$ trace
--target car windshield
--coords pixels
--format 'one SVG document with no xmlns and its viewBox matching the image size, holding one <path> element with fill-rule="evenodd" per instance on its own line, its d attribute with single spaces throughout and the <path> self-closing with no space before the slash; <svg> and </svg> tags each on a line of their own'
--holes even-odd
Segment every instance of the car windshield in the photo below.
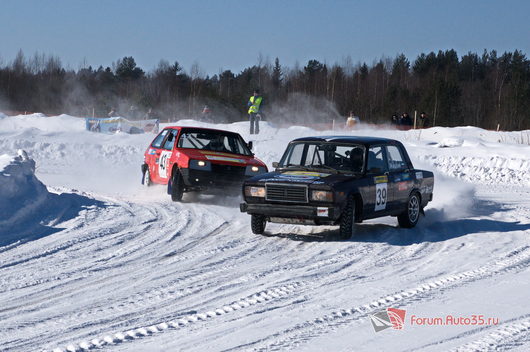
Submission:
<svg viewBox="0 0 530 352">
<path fill-rule="evenodd" d="M 179 148 L 187 148 L 205 150 L 220 152 L 239 154 L 248 156 L 253 155 L 243 140 L 239 135 L 230 133 L 224 133 L 219 131 L 197 130 L 184 130 L 181 134 L 177 146 Z"/>
<path fill-rule="evenodd" d="M 364 161 L 365 149 L 363 145 L 349 144 L 338 144 L 322 142 L 298 142 L 289 144 L 279 164 L 279 168 L 298 168 L 306 170 L 313 169 L 334 171 L 337 172 L 345 172 L 362 173 L 364 170 Z"/>
</svg>

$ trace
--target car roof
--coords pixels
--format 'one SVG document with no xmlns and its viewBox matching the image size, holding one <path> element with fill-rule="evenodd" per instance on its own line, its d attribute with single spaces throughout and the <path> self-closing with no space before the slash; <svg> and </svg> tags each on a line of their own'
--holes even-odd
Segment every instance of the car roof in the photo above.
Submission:
<svg viewBox="0 0 530 352">
<path fill-rule="evenodd" d="M 293 140 L 292 142 L 309 142 L 313 141 L 324 142 L 343 143 L 362 144 L 366 145 L 381 144 L 392 144 L 398 142 L 398 141 L 391 139 L 379 137 L 357 136 L 314 136 L 312 137 L 304 137 Z"/>
<path fill-rule="evenodd" d="M 168 126 L 163 129 L 176 129 L 187 130 L 198 131 L 217 132 L 235 134 L 239 135 L 239 133 L 231 131 L 218 129 L 207 128 L 203 127 L 185 126 L 178 126 L 174 125 L 176 126 Z"/>
</svg>

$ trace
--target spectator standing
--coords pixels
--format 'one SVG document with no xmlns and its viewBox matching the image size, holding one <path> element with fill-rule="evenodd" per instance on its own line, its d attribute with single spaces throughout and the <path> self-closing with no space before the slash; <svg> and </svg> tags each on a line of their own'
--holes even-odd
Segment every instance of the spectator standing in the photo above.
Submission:
<svg viewBox="0 0 530 352">
<path fill-rule="evenodd" d="M 263 99 L 260 93 L 259 89 L 255 89 L 253 95 L 249 98 L 248 105 L 249 109 L 248 110 L 250 125 L 250 134 L 259 134 L 259 114 L 261 106 Z"/>
<path fill-rule="evenodd" d="M 212 119 L 212 112 L 210 108 L 206 105 L 205 105 L 202 111 L 202 120 L 205 122 L 213 122 Z"/>
<path fill-rule="evenodd" d="M 426 114 L 425 112 L 421 112 L 420 116 L 419 117 L 419 128 L 428 128 L 429 126 L 429 119 Z"/>
<path fill-rule="evenodd" d="M 391 123 L 392 125 L 396 125 L 396 126 L 400 124 L 400 119 L 398 115 L 397 114 L 393 114 L 391 118 Z"/>
<path fill-rule="evenodd" d="M 350 111 L 350 113 L 346 121 L 346 127 L 349 129 L 354 129 L 356 125 L 360 123 L 360 118 L 356 116 L 354 116 L 352 111 Z"/>
<path fill-rule="evenodd" d="M 405 129 L 410 129 L 410 128 L 413 124 L 413 122 L 411 118 L 407 112 L 404 112 L 401 117 L 400 121 L 400 125 L 405 126 Z"/>
<path fill-rule="evenodd" d="M 147 120 L 155 118 L 154 117 L 154 112 L 153 114 L 152 108 L 149 108 L 147 112 L 145 113 L 144 118 L 145 119 Z"/>
<path fill-rule="evenodd" d="M 109 113 L 108 112 L 108 117 L 119 117 L 119 112 L 113 107 L 111 107 L 111 109 Z"/>
</svg>

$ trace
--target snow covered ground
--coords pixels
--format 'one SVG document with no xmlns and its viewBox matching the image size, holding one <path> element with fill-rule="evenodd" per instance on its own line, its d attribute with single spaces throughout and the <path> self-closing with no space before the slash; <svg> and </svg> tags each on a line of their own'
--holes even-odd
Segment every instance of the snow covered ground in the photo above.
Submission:
<svg viewBox="0 0 530 352">
<path fill-rule="evenodd" d="M 73 351 L 94 350 L 117 351 L 291 350 L 316 351 L 438 351 L 511 350 L 526 351 L 530 349 L 530 309 L 528 303 L 530 288 L 530 132 L 493 132 L 471 127 L 427 129 L 422 131 L 364 130 L 318 132 L 305 127 L 278 128 L 264 123 L 261 134 L 253 137 L 256 155 L 269 165 L 280 157 L 288 141 L 299 136 L 342 134 L 372 135 L 400 139 L 406 146 L 416 167 L 435 171 L 434 199 L 416 228 L 409 230 L 398 228 L 395 218 L 376 219 L 359 225 L 359 234 L 349 241 L 337 241 L 336 228 L 269 224 L 267 236 L 252 235 L 248 215 L 239 213 L 239 199 L 186 195 L 183 203 L 172 203 L 162 187 L 142 188 L 140 168 L 144 151 L 154 135 L 97 134 L 84 131 L 84 120 L 68 116 L 47 117 L 36 115 L 0 118 L 0 351 Z M 404 329 L 374 332 L 369 316 L 390 307 L 407 310 Z M 411 319 L 447 317 L 470 317 L 477 315 L 498 319 L 497 326 L 457 325 L 434 326 L 413 324 Z M 236 131 L 249 140 L 246 122 L 214 126 Z M 206 125 L 185 119 L 180 125 Z"/>
</svg>

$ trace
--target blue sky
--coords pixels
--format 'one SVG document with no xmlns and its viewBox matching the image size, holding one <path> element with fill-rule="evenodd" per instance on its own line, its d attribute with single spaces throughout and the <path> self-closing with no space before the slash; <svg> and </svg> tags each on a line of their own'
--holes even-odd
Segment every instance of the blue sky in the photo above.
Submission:
<svg viewBox="0 0 530 352">
<path fill-rule="evenodd" d="M 116 60 L 125 56 L 133 56 L 140 67 L 148 71 L 152 70 L 160 60 L 177 61 L 188 71 L 194 62 L 198 63 L 204 74 L 216 74 L 223 68 L 238 72 L 244 68 L 258 63 L 258 56 L 272 60 L 278 56 L 281 64 L 292 67 L 297 61 L 302 67 L 310 59 L 316 59 L 329 64 L 340 63 L 349 55 L 354 63 L 363 62 L 371 63 L 383 56 L 392 57 L 403 52 L 412 62 L 419 53 L 455 48 L 461 56 L 469 51 L 481 53 L 485 49 L 495 49 L 500 52 L 520 49 L 530 56 L 530 1 L 515 0 L 497 1 L 486 0 L 434 1 L 395 1 L 289 0 L 243 1 L 229 0 L 175 1 L 49 0 L 0 0 L 0 63 L 4 65 L 12 61 L 20 48 L 28 57 L 37 52 L 59 56 L 66 67 L 77 69 L 85 63 L 95 66 L 109 66 Z"/>
</svg>

